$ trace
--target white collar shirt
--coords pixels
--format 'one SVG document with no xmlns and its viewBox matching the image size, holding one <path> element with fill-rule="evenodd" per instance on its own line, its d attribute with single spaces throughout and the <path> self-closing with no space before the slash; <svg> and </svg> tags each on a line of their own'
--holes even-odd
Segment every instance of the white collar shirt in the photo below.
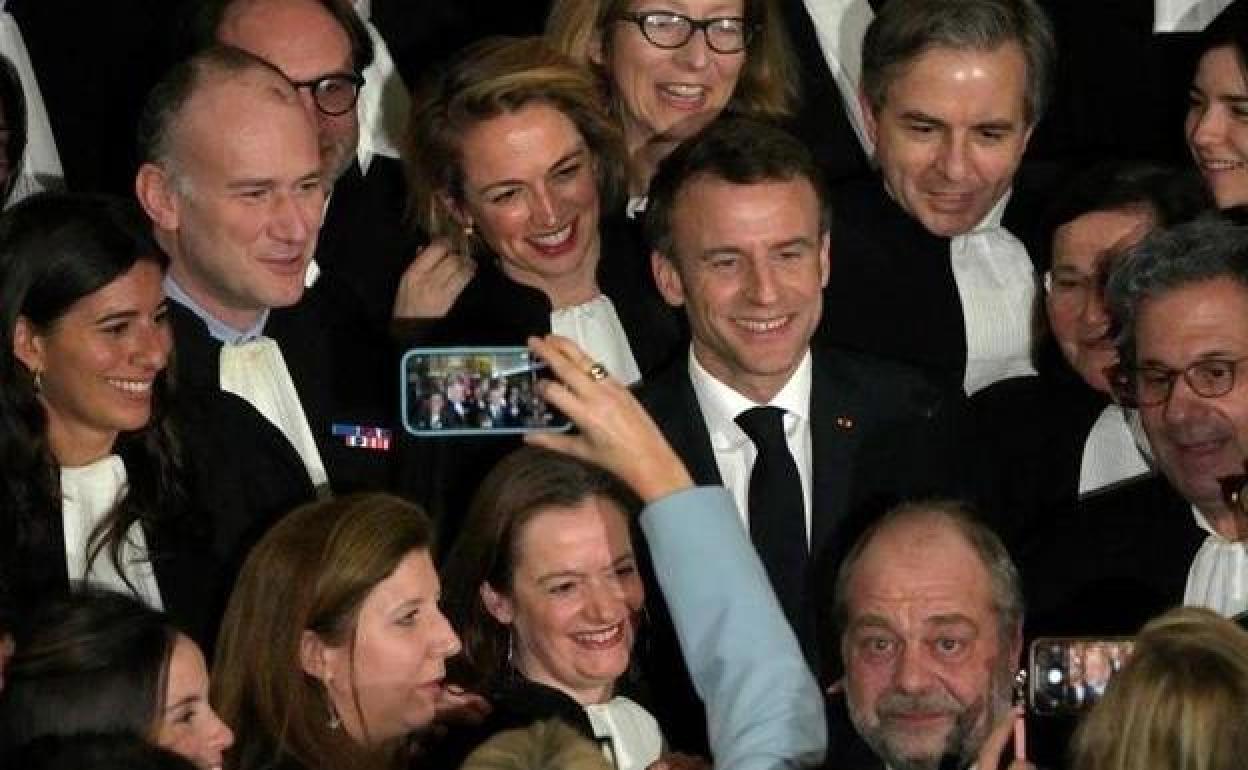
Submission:
<svg viewBox="0 0 1248 770">
<path fill-rule="evenodd" d="M 1002 217 L 1010 196 L 1007 192 L 993 207 L 981 222 L 970 232 L 953 237 L 950 246 L 951 264 L 962 306 L 967 348 L 967 361 L 964 379 L 964 391 L 969 396 L 1001 380 L 1037 374 L 1031 359 L 1033 336 L 1033 321 L 1038 293 L 1038 280 L 1032 263 L 1023 244 L 1001 225 Z"/>
<path fill-rule="evenodd" d="M 712 448 L 723 485 L 730 491 L 748 531 L 749 523 L 749 486 L 750 476 L 757 454 L 754 444 L 734 419 L 742 412 L 761 405 L 742 395 L 707 372 L 691 349 L 688 363 L 690 379 L 709 435 Z M 807 539 L 809 545 L 811 531 L 812 487 L 812 442 L 809 418 L 813 367 L 811 355 L 809 350 L 785 386 L 765 405 L 783 408 L 786 442 L 797 466 L 802 485 Z"/>
<path fill-rule="evenodd" d="M 1193 505 L 1192 510 L 1196 525 L 1209 534 L 1190 565 L 1183 601 L 1184 605 L 1204 607 L 1227 617 L 1232 617 L 1248 610 L 1248 550 L 1245 541 L 1231 541 L 1216 532 L 1202 512 Z"/>
<path fill-rule="evenodd" d="M 1176 32 L 1200 32 L 1224 9 L 1231 4 L 1231 0 L 1154 0 L 1154 22 L 1153 31 L 1157 33 Z"/>
<path fill-rule="evenodd" d="M 1152 473 L 1151 458 L 1146 437 L 1141 428 L 1137 410 L 1124 408 L 1111 402 L 1102 412 L 1089 432 L 1084 445 L 1079 480 L 1079 495 L 1083 496 Z"/>
<path fill-rule="evenodd" d="M 8 203 L 9 205 L 37 192 L 62 188 L 64 184 L 64 173 L 47 112 L 28 51 L 16 21 L 6 10 L 7 0 L 0 0 L 0 52 L 10 60 L 18 74 L 26 107 L 27 143 L 23 157 L 18 166 L 20 174 Z"/>
</svg>

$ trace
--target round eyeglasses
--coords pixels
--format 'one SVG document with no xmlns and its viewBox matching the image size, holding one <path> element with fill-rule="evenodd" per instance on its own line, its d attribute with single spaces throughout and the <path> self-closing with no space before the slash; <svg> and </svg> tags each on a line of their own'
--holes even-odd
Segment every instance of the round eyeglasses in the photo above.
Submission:
<svg viewBox="0 0 1248 770">
<path fill-rule="evenodd" d="M 1215 398 L 1228 394 L 1234 386 L 1238 365 L 1248 358 L 1231 359 L 1208 359 L 1197 361 L 1182 369 L 1174 369 L 1153 365 L 1121 370 L 1114 384 L 1120 396 L 1125 396 L 1131 406 L 1156 406 L 1169 400 L 1177 380 L 1181 376 L 1191 390 L 1201 398 Z"/>
<path fill-rule="evenodd" d="M 292 81 L 292 85 L 297 89 L 308 89 L 318 110 L 327 116 L 339 116 L 351 111 L 356 105 L 360 89 L 366 80 L 360 75 L 353 73 L 335 73 L 304 81 Z"/>
<path fill-rule="evenodd" d="M 702 30 L 710 50 L 721 54 L 733 54 L 741 52 L 748 46 L 756 26 L 741 17 L 716 17 L 696 20 L 686 15 L 667 11 L 619 14 L 614 20 L 636 24 L 647 41 L 658 48 L 677 49 L 687 44 L 695 31 Z"/>
</svg>

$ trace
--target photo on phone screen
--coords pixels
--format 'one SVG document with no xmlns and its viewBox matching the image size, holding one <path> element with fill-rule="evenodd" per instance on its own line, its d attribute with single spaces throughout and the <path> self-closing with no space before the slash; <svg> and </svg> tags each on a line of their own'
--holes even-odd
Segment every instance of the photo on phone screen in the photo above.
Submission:
<svg viewBox="0 0 1248 770">
<path fill-rule="evenodd" d="M 1127 637 L 1092 638 L 1086 637 L 1045 637 L 1036 639 L 1030 646 L 1029 704 L 1033 713 L 1041 715 L 1075 715 L 1085 712 L 1101 699 L 1108 684 L 1130 657 L 1134 641 Z"/>
<path fill-rule="evenodd" d="M 537 385 L 540 379 L 552 377 L 546 366 L 533 358 L 529 350 L 523 347 L 464 347 L 460 348 L 420 348 L 407 351 L 402 358 L 402 412 L 405 429 L 411 434 L 425 436 L 443 436 L 521 433 L 535 431 L 565 431 L 571 426 L 568 420 L 541 398 Z"/>
</svg>

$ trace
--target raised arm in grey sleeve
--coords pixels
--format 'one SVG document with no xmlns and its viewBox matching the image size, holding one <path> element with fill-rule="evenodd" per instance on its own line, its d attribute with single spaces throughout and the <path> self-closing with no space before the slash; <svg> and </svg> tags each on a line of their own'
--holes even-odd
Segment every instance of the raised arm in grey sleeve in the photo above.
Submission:
<svg viewBox="0 0 1248 770">
<path fill-rule="evenodd" d="M 823 698 L 773 593 L 763 567 L 742 526 L 730 494 L 722 487 L 697 487 L 674 493 L 647 506 L 641 517 L 661 589 L 668 604 L 683 653 L 698 694 L 706 705 L 709 737 L 716 770 L 769 770 L 818 766 L 823 762 L 827 742 Z"/>
</svg>

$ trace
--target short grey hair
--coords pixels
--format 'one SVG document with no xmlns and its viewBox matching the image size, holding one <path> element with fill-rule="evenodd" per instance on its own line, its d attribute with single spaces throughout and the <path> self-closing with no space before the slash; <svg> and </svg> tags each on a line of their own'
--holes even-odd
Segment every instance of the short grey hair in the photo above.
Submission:
<svg viewBox="0 0 1248 770">
<path fill-rule="evenodd" d="M 933 48 L 948 48 L 959 50 L 993 51 L 1005 43 L 1016 42 L 1020 45 L 1026 64 L 1024 115 L 1029 126 L 1037 123 L 1044 112 L 1050 95 L 1056 58 L 1056 44 L 1051 22 L 1035 0 L 888 0 L 869 26 L 863 43 L 862 88 L 872 111 L 877 113 L 885 104 L 888 90 L 913 60 Z"/>
<path fill-rule="evenodd" d="M 1165 230 L 1154 232 L 1115 263 L 1106 291 L 1109 310 L 1117 333 L 1116 341 L 1121 362 L 1128 368 L 1135 365 L 1137 353 L 1136 326 L 1141 308 L 1147 302 L 1169 292 L 1193 284 L 1225 278 L 1235 281 L 1248 293 L 1248 228 L 1211 215 Z"/>
<path fill-rule="evenodd" d="M 1019 573 L 1000 537 L 975 515 L 965 502 L 947 499 L 930 499 L 902 503 L 890 509 L 868 527 L 853 545 L 842 562 L 837 573 L 834 592 L 833 616 L 839 633 L 842 637 L 849 627 L 849 588 L 863 554 L 879 534 L 906 523 L 923 520 L 939 521 L 960 535 L 976 554 L 990 578 L 993 607 L 997 614 L 999 639 L 1006 644 L 1020 627 L 1024 612 L 1024 601 Z"/>
</svg>

